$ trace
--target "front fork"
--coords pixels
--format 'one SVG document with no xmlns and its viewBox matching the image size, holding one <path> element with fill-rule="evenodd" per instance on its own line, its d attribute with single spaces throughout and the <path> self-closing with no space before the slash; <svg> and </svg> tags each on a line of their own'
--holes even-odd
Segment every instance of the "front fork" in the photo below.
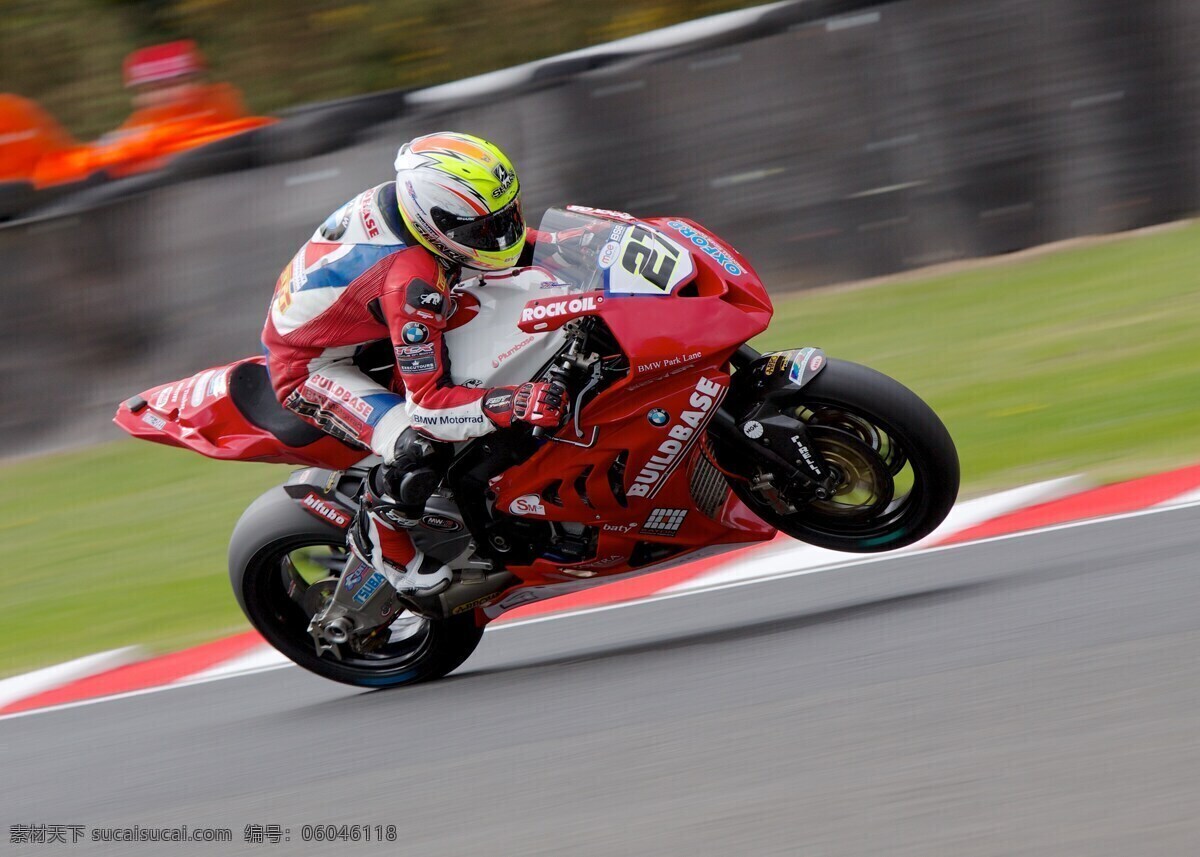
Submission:
<svg viewBox="0 0 1200 857">
<path fill-rule="evenodd" d="M 827 499 L 835 493 L 841 476 L 826 460 L 812 440 L 804 422 L 780 413 L 772 403 L 771 392 L 778 392 L 781 384 L 786 384 L 782 391 L 790 394 L 806 385 L 823 367 L 825 357 L 819 349 L 807 348 L 789 353 L 791 370 L 770 373 L 771 363 L 749 345 L 742 345 L 730 359 L 737 373 L 750 373 L 753 383 L 764 388 L 767 395 L 757 399 L 745 412 L 737 416 L 722 408 L 715 415 L 709 428 L 721 441 L 765 462 L 775 471 L 776 483 L 785 487 L 785 494 L 797 489 L 811 491 L 816 499 Z"/>
</svg>

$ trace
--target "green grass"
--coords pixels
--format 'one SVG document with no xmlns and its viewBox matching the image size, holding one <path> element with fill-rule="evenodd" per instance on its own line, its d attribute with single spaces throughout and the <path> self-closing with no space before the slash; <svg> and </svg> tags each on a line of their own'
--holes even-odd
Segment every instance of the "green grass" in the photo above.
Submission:
<svg viewBox="0 0 1200 857">
<path fill-rule="evenodd" d="M 1108 481 L 1200 461 L 1200 289 L 1200 226 L 1192 226 L 979 267 L 972 270 L 868 287 L 825 290 L 779 300 L 773 329 L 755 344 L 762 349 L 818 344 L 830 354 L 874 366 L 911 386 L 942 415 L 960 448 L 965 491 L 975 493 L 1081 471 Z M 176 649 L 246 627 L 226 582 L 225 549 L 232 526 L 245 506 L 286 472 L 276 467 L 210 461 L 189 453 L 145 443 L 121 442 L 81 452 L 4 465 L 0 518 L 8 565 L 0 675 L 134 642 L 162 650 Z"/>
<path fill-rule="evenodd" d="M 8 465 L 0 469 L 0 481 L 8 487 L 0 501 L 0 533 L 6 554 L 4 633 L 0 638 L 0 676 L 118 646 L 139 643 L 161 651 L 181 648 L 247 627 L 229 587 L 225 554 L 229 535 L 242 510 L 263 490 L 282 481 L 288 469 L 273 466 L 212 461 L 181 450 L 130 441 L 103 445 L 86 451 Z"/>
<path fill-rule="evenodd" d="M 1098 480 L 1112 481 L 1200 461 L 1200 225 L 1193 225 L 977 267 L 972 270 L 869 287 L 820 290 L 779 301 L 771 329 L 754 343 L 760 350 L 819 344 L 831 356 L 863 362 L 902 381 L 929 402 L 943 419 L 959 447 L 965 491 L 973 493 L 1084 471 Z"/>
</svg>

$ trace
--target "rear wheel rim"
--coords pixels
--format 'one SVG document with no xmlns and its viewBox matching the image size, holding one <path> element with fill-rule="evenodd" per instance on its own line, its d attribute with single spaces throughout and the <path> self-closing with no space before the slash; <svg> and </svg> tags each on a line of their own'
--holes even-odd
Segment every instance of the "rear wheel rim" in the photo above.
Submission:
<svg viewBox="0 0 1200 857">
<path fill-rule="evenodd" d="M 254 586 L 262 588 L 254 603 L 255 623 L 285 654 L 292 651 L 351 670 L 379 673 L 402 672 L 420 663 L 431 651 L 433 644 L 433 623 L 404 610 L 374 632 L 371 649 L 348 644 L 341 645 L 341 660 L 328 651 L 318 658 L 308 626 L 319 605 L 325 602 L 347 559 L 344 543 L 317 536 L 275 545 L 256 561 Z M 316 587 L 328 588 L 329 592 L 313 592 Z"/>
</svg>

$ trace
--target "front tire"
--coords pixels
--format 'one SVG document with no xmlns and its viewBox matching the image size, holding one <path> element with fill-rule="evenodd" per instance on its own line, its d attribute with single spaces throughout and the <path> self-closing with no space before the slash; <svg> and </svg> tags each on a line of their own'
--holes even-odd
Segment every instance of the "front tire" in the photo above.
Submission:
<svg viewBox="0 0 1200 857">
<path fill-rule="evenodd" d="M 457 668 L 470 656 L 482 638 L 483 629 L 477 626 L 472 612 L 442 620 L 427 620 L 403 612 L 386 631 L 391 635 L 370 652 L 344 651 L 341 661 L 329 653 L 318 656 L 308 630 L 314 599 L 306 599 L 304 587 L 316 584 L 308 578 L 339 574 L 345 558 L 345 532 L 324 523 L 301 509 L 281 487 L 266 492 L 242 514 L 231 539 L 229 560 L 230 578 L 238 602 L 250 622 L 273 647 L 301 667 L 329 679 L 352 685 L 375 688 L 400 686 L 440 678 Z M 303 574 L 304 566 L 316 569 L 316 574 Z"/>
<path fill-rule="evenodd" d="M 742 477 L 729 480 L 734 491 L 761 519 L 796 539 L 832 550 L 865 553 L 893 550 L 921 540 L 942 523 L 957 498 L 960 476 L 958 455 L 947 429 L 930 407 L 900 383 L 866 366 L 830 358 L 822 371 L 795 393 L 772 402 L 779 411 L 804 423 L 813 444 L 842 477 L 835 495 L 822 501 L 812 497 L 782 502 L 753 487 L 754 476 L 763 469 L 743 445 L 717 444 L 716 453 L 723 467 Z"/>
</svg>

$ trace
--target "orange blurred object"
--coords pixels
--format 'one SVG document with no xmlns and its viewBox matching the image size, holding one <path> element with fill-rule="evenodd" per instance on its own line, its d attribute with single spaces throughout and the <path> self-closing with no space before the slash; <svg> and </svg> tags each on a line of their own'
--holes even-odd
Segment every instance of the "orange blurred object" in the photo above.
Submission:
<svg viewBox="0 0 1200 857">
<path fill-rule="evenodd" d="M 32 182 L 38 164 L 44 157 L 64 153 L 79 145 L 47 112 L 34 102 L 13 94 L 0 93 L 0 182 Z"/>
<path fill-rule="evenodd" d="M 102 171 L 113 179 L 157 169 L 178 154 L 275 122 L 273 118 L 248 116 L 237 89 L 226 83 L 204 83 L 199 76 L 205 71 L 204 59 L 193 42 L 181 41 L 139 49 L 126 58 L 123 69 L 126 86 L 132 90 L 135 110 L 121 126 L 93 143 L 81 145 L 67 137 L 57 146 L 44 148 L 29 174 L 38 188 L 80 181 Z"/>
<path fill-rule="evenodd" d="M 173 156 L 224 138 L 273 123 L 272 118 L 247 116 L 237 90 L 226 83 L 207 84 L 196 82 L 154 84 L 153 97 L 140 99 L 142 105 L 121 126 L 92 145 L 93 169 L 103 169 L 113 178 L 158 168 Z"/>
</svg>

